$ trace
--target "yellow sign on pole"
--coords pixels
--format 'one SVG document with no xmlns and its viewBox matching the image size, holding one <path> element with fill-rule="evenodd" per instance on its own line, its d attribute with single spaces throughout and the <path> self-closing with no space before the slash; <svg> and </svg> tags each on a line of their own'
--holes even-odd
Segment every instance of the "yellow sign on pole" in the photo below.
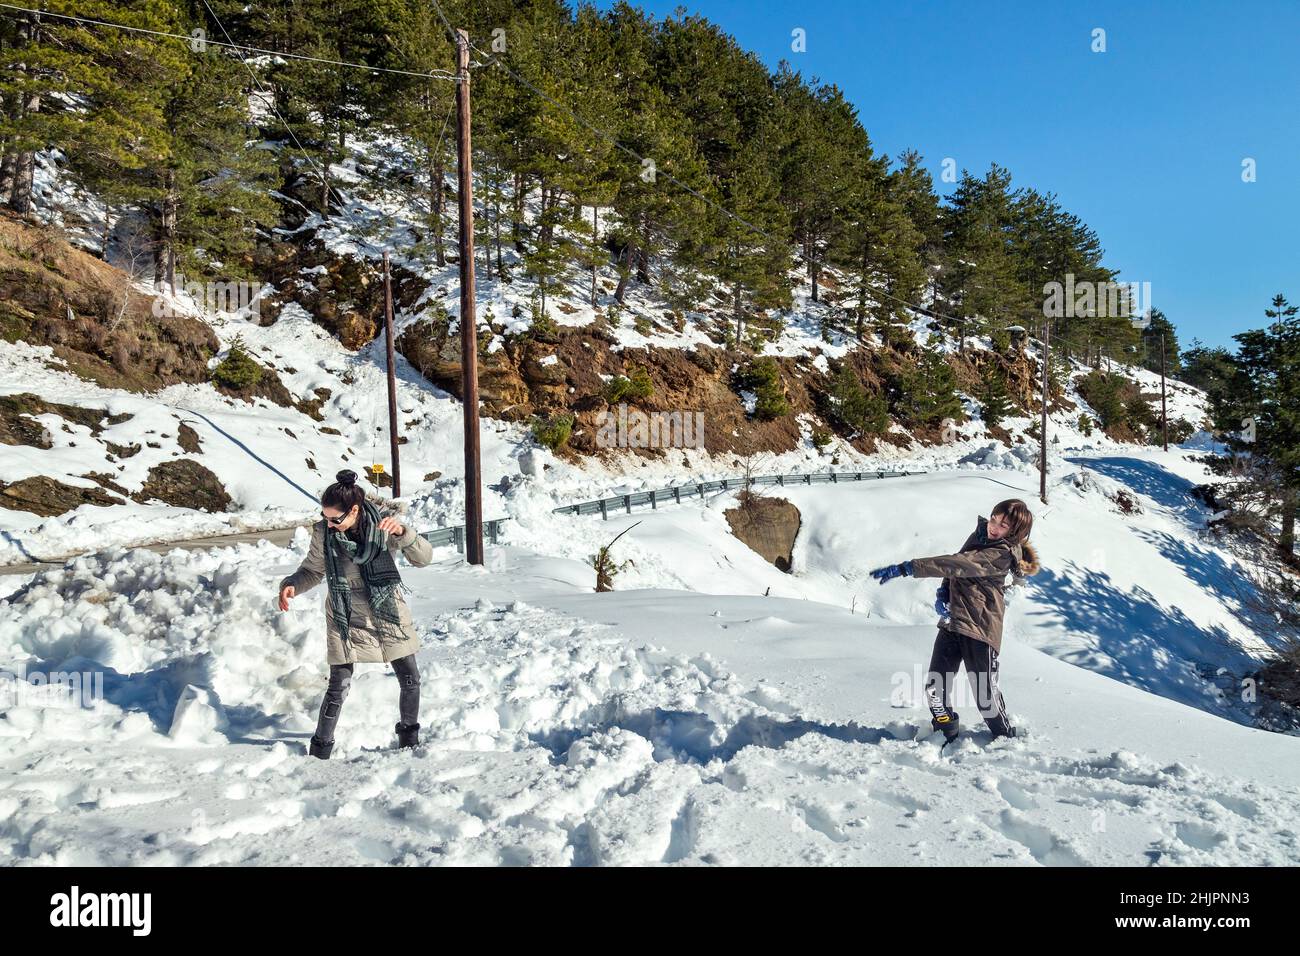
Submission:
<svg viewBox="0 0 1300 956">
<path fill-rule="evenodd" d="M 371 468 L 372 472 L 376 474 L 380 474 L 384 473 L 384 466 L 381 464 L 373 464 Z"/>
</svg>

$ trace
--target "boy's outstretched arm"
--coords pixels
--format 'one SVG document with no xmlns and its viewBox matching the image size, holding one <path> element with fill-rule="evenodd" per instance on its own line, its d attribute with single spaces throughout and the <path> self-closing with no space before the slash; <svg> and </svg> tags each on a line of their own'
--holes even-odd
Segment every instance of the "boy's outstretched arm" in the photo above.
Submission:
<svg viewBox="0 0 1300 956">
<path fill-rule="evenodd" d="M 998 547 L 953 554 L 914 559 L 910 563 L 910 573 L 917 577 L 946 578 L 990 577 L 1010 572 L 1013 562 L 1012 554 L 1004 548 Z"/>
</svg>

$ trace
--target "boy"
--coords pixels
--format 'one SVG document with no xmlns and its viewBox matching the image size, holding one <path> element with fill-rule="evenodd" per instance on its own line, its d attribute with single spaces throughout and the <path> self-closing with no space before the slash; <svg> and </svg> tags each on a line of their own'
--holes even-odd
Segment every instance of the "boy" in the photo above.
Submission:
<svg viewBox="0 0 1300 956">
<path fill-rule="evenodd" d="M 994 737 L 1016 737 L 1016 728 L 1010 724 L 998 685 L 999 655 L 1005 609 L 1006 575 L 1013 574 L 1016 583 L 1040 570 L 1037 555 L 1028 540 L 1034 517 L 1023 500 L 1011 499 L 998 503 L 987 520 L 980 516 L 976 528 L 957 554 L 914 559 L 869 572 L 882 584 L 898 576 L 943 577 L 935 602 L 941 620 L 927 676 L 926 693 L 934 730 L 943 732 L 946 744 L 956 739 L 960 731 L 958 715 L 950 706 L 951 686 L 960 665 L 964 664 L 976 695 L 977 706 Z"/>
</svg>

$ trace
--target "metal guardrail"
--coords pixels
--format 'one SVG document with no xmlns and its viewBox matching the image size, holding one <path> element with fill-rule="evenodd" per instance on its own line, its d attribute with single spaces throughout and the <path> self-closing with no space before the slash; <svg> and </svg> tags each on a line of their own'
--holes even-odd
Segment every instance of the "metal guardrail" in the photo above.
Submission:
<svg viewBox="0 0 1300 956">
<path fill-rule="evenodd" d="M 457 525 L 420 533 L 434 547 L 446 546 L 454 544 L 458 552 L 464 553 L 465 547 L 465 526 Z M 505 518 L 484 521 L 484 533 L 489 543 L 496 544 L 499 536 L 500 525 L 511 519 Z"/>
<path fill-rule="evenodd" d="M 611 510 L 622 510 L 631 515 L 634 507 L 648 505 L 655 511 L 660 503 L 679 504 L 692 498 L 703 499 L 708 493 L 742 489 L 747 485 L 776 486 L 781 487 L 825 483 L 838 484 L 924 474 L 924 470 L 914 471 L 876 470 L 872 471 L 796 473 L 758 476 L 747 479 L 740 477 L 717 479 L 646 491 L 634 492 L 566 505 L 553 509 L 553 513 L 574 515 L 599 514 L 607 521 Z M 435 547 L 454 545 L 459 553 L 465 552 L 465 529 L 462 524 L 421 533 Z M 489 543 L 497 544 L 501 525 L 511 519 L 499 518 L 484 522 L 484 533 Z"/>
</svg>

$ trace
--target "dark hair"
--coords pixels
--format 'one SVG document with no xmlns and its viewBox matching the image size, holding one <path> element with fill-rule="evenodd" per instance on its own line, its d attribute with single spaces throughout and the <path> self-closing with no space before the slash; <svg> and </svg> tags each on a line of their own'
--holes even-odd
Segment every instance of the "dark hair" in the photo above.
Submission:
<svg viewBox="0 0 1300 956">
<path fill-rule="evenodd" d="M 357 475 L 354 471 L 345 469 L 337 473 L 335 483 L 328 486 L 322 495 L 321 502 L 322 506 L 336 508 L 347 514 L 352 508 L 360 505 L 365 501 L 366 497 L 364 490 L 356 485 Z"/>
<path fill-rule="evenodd" d="M 997 504 L 991 512 L 991 516 L 1004 515 L 1010 527 L 1006 538 L 1013 543 L 1018 544 L 1025 542 L 1029 537 L 1033 523 L 1033 516 L 1028 506 L 1022 499 L 1007 499 Z"/>
</svg>

